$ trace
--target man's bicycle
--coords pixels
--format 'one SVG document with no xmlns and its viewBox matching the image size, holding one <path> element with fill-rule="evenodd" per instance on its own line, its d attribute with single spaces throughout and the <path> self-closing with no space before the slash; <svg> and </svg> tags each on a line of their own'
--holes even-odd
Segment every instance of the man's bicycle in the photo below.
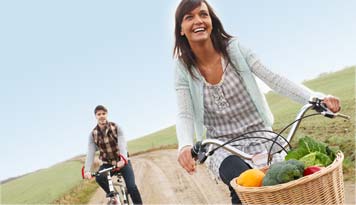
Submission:
<svg viewBox="0 0 356 205">
<path fill-rule="evenodd" d="M 108 203 L 108 205 L 130 205 L 132 204 L 124 181 L 123 178 L 122 174 L 118 171 L 116 171 L 117 166 L 113 166 L 96 172 L 95 173 L 91 173 L 92 177 L 95 177 L 99 175 L 106 175 L 109 187 L 110 192 L 105 196 L 110 199 Z M 82 176 L 84 179 L 84 166 L 82 169 Z M 113 175 L 112 177 L 112 173 L 114 173 Z M 116 180 L 112 180 L 115 179 L 116 177 Z"/>
<path fill-rule="evenodd" d="M 273 155 L 281 151 L 287 152 L 288 147 L 291 148 L 290 142 L 293 138 L 302 120 L 310 116 L 321 115 L 330 118 L 340 117 L 346 119 L 350 119 L 350 117 L 339 113 L 333 113 L 324 105 L 321 99 L 315 98 L 311 98 L 309 103 L 303 106 L 298 113 L 296 119 L 278 133 L 268 130 L 261 130 L 244 133 L 225 142 L 217 139 L 207 139 L 196 142 L 191 151 L 192 157 L 200 164 L 204 163 L 209 156 L 213 155 L 216 150 L 222 148 L 241 158 L 253 161 L 258 161 L 265 160 L 267 170 L 271 162 Z M 330 165 L 318 173 L 311 175 L 283 184 L 273 186 L 259 187 L 241 187 L 236 184 L 235 179 L 230 182 L 244 204 L 301 204 L 305 203 L 312 204 L 338 204 L 344 202 L 342 166 L 343 154 L 339 152 L 335 161 Z M 255 155 L 248 154 L 229 144 L 238 140 L 251 139 L 256 139 L 272 141 L 272 144 L 268 152 Z M 268 132 L 276 135 L 274 138 L 257 137 L 245 137 L 254 132 Z M 280 135 L 291 126 L 292 126 L 286 138 Z M 275 144 L 280 147 L 279 151 L 272 152 L 272 148 Z M 305 115 L 309 109 L 316 110 L 314 114 Z M 283 139 L 284 143 L 278 142 L 278 139 Z"/>
</svg>

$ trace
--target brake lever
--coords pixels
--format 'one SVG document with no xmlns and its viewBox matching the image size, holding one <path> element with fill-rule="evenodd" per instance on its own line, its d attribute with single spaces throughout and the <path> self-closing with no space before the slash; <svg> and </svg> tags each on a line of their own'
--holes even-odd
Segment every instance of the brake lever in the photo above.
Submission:
<svg viewBox="0 0 356 205">
<path fill-rule="evenodd" d="M 345 118 L 343 119 L 349 120 L 352 118 L 350 116 L 339 113 L 335 113 L 334 115 L 338 117 Z"/>
</svg>

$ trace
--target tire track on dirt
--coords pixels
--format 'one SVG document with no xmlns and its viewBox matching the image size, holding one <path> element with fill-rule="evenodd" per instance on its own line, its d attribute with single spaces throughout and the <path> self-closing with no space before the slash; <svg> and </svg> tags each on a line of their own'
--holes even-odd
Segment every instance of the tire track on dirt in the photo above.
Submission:
<svg viewBox="0 0 356 205">
<path fill-rule="evenodd" d="M 226 185 L 221 182 L 218 184 L 212 179 L 204 165 L 198 166 L 197 174 L 190 175 L 182 168 L 180 166 L 177 161 L 177 151 L 170 149 L 168 150 L 161 150 L 142 154 L 137 156 L 131 157 L 131 160 L 135 174 L 136 183 L 141 193 L 144 204 L 227 204 L 231 203 Z M 105 193 L 99 188 L 89 203 L 90 204 L 106 204 Z"/>
</svg>

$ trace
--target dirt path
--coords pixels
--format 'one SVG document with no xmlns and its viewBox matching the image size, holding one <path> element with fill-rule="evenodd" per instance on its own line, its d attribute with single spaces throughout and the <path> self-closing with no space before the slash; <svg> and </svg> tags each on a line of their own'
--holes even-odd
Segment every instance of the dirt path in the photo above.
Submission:
<svg viewBox="0 0 356 205">
<path fill-rule="evenodd" d="M 135 173 L 136 183 L 141 193 L 143 201 L 146 204 L 210 204 L 226 204 L 230 203 L 229 195 L 227 187 L 219 181 L 218 185 L 210 176 L 204 166 L 199 166 L 196 174 L 192 176 L 187 173 L 181 168 L 176 160 L 177 155 L 176 150 L 160 150 L 133 157 L 131 159 L 133 167 Z M 106 204 L 105 194 L 100 188 L 98 190 L 90 201 L 90 204 Z"/>
<path fill-rule="evenodd" d="M 205 166 L 199 166 L 196 174 L 192 176 L 186 173 L 178 164 L 176 160 L 177 155 L 176 150 L 160 150 L 132 157 L 133 168 L 135 173 L 136 183 L 141 193 L 144 204 L 231 204 L 228 189 L 221 181 L 217 184 L 210 176 Z M 346 183 L 345 186 L 346 204 L 355 204 L 355 184 Z M 92 198 L 89 204 L 106 204 L 107 200 L 104 193 L 100 188 Z"/>
</svg>

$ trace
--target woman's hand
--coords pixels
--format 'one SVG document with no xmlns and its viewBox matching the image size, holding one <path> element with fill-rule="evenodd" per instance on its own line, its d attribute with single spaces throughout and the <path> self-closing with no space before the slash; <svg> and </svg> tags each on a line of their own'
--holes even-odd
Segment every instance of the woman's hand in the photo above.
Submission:
<svg viewBox="0 0 356 205">
<path fill-rule="evenodd" d="M 183 147 L 178 156 L 178 161 L 180 164 L 188 173 L 192 175 L 196 170 L 196 165 L 194 160 L 191 155 L 191 152 L 192 146 L 186 146 L 184 147 Z"/>
<path fill-rule="evenodd" d="M 323 103 L 325 103 L 325 104 L 328 108 L 331 111 L 335 113 L 340 111 L 341 109 L 340 100 L 336 97 L 329 95 L 328 96 L 324 98 Z"/>
</svg>

